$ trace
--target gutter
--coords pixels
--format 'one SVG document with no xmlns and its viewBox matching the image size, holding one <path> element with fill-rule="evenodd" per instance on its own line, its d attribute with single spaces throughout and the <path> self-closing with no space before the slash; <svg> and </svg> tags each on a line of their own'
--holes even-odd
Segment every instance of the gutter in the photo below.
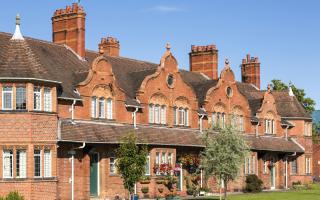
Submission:
<svg viewBox="0 0 320 200">
<path fill-rule="evenodd" d="M 32 78 L 16 77 L 0 77 L 0 80 L 26 80 L 39 81 L 52 83 L 59 84 L 63 84 L 61 83 L 63 82 L 50 80 L 37 78 Z"/>
</svg>

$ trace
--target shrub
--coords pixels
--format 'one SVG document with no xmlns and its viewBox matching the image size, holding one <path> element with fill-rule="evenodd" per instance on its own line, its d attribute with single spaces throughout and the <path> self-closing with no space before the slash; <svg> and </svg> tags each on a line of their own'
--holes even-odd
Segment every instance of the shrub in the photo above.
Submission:
<svg viewBox="0 0 320 200">
<path fill-rule="evenodd" d="M 11 192 L 5 197 L 7 198 L 1 198 L 4 200 L 24 200 L 24 197 L 20 195 L 19 194 L 17 191 L 13 191 L 15 192 Z"/>
<path fill-rule="evenodd" d="M 262 187 L 263 181 L 256 176 L 258 175 L 252 174 L 254 175 L 249 175 L 246 177 L 246 181 L 245 192 L 255 193 L 260 192 L 262 191 Z"/>
</svg>

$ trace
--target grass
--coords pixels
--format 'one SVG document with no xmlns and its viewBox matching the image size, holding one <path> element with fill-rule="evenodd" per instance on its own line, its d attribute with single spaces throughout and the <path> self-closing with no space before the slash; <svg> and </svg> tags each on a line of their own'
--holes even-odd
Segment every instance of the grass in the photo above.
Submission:
<svg viewBox="0 0 320 200">
<path fill-rule="evenodd" d="M 312 189 L 295 191 L 297 190 L 286 191 L 276 192 L 265 192 L 254 194 L 240 194 L 228 195 L 228 200 L 320 200 L 320 185 L 312 185 Z M 220 198 L 218 197 L 206 197 L 204 198 L 198 197 L 197 200 L 217 200 Z"/>
</svg>

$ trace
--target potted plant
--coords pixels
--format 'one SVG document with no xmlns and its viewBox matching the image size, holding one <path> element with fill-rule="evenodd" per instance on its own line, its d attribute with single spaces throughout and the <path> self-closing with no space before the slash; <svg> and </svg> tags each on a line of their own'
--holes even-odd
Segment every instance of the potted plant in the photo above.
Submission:
<svg viewBox="0 0 320 200">
<path fill-rule="evenodd" d="M 149 198 L 148 191 L 149 193 L 149 188 L 147 187 L 142 187 L 141 190 L 142 194 L 143 192 L 144 198 Z"/>
<path fill-rule="evenodd" d="M 150 176 L 144 176 L 140 179 L 140 183 L 143 184 L 149 184 L 151 179 L 150 180 Z"/>
</svg>

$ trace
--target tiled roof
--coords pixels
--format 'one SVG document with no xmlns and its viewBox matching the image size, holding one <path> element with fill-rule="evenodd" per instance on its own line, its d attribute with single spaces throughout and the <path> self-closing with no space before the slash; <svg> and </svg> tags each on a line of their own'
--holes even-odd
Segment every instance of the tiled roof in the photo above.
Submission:
<svg viewBox="0 0 320 200">
<path fill-rule="evenodd" d="M 69 48 L 63 45 L 59 45 L 49 42 L 26 37 L 25 40 L 14 41 L 10 39 L 13 35 L 0 32 L 0 78 L 20 78 L 41 79 L 53 81 L 61 83 L 61 87 L 57 88 L 59 97 L 68 98 L 80 98 L 78 94 L 74 92 L 75 87 L 87 77 L 90 66 L 93 61 L 99 54 L 97 52 L 86 50 L 86 59 L 81 59 Z M 128 101 L 133 101 L 140 86 L 145 77 L 156 72 L 158 64 L 121 57 L 104 56 L 111 63 L 113 72 L 118 85 L 123 89 L 127 96 Z M 289 96 L 286 90 L 281 92 L 271 92 L 276 100 L 277 111 L 283 117 L 295 117 L 312 118 L 304 109 L 295 97 Z M 203 105 L 207 91 L 218 84 L 218 80 L 213 80 L 202 74 L 184 70 L 180 70 L 182 78 L 194 91 L 198 99 L 199 106 Z M 250 84 L 242 83 L 237 82 L 237 86 L 241 93 L 247 97 L 253 117 L 261 106 L 263 100 L 264 92 L 259 90 Z"/>
<path fill-rule="evenodd" d="M 192 129 L 185 129 L 161 127 L 142 126 L 138 126 L 138 129 L 134 129 L 132 125 L 126 124 L 110 123 L 86 121 L 75 121 L 73 124 L 71 121 L 63 120 L 60 125 L 61 131 L 60 141 L 96 143 L 104 143 L 115 144 L 119 143 L 122 137 L 131 132 L 135 133 L 139 143 L 155 145 L 184 146 L 204 147 L 201 136 L 201 134 L 198 130 Z M 257 137 L 250 135 L 246 135 L 246 137 L 252 150 L 274 151 L 285 152 L 303 152 L 304 150 L 296 143 L 290 139 L 286 140 L 285 138 L 261 136 Z"/>
</svg>

